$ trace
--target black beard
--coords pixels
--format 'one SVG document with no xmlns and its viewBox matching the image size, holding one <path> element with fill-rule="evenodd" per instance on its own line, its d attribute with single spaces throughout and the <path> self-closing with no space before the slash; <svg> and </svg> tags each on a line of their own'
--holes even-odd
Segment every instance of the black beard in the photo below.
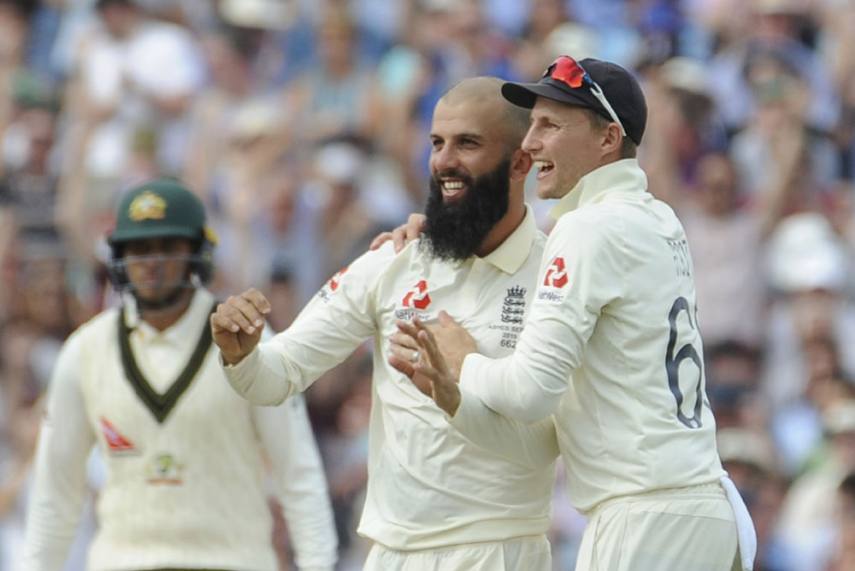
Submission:
<svg viewBox="0 0 855 571">
<path fill-rule="evenodd" d="M 500 162 L 495 169 L 476 178 L 451 170 L 435 174 L 430 178 L 430 192 L 425 209 L 426 221 L 423 232 L 425 239 L 420 242 L 433 257 L 450 261 L 467 259 L 475 254 L 492 228 L 507 212 L 509 204 L 509 192 L 510 158 Z M 462 181 L 466 187 L 465 194 L 461 199 L 449 204 L 443 203 L 440 178 L 453 177 Z"/>
</svg>

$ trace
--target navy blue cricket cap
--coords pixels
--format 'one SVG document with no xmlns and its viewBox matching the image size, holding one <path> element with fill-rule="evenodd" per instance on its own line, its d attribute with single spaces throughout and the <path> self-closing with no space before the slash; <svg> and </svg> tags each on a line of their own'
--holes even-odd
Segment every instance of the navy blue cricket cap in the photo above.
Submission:
<svg viewBox="0 0 855 571">
<path fill-rule="evenodd" d="M 593 92 L 598 86 L 619 119 L 628 137 L 638 146 L 641 142 L 647 120 L 647 105 L 642 89 L 633 75 L 621 66 L 610 62 L 589 58 L 577 62 L 569 56 L 560 56 L 549 66 L 541 79 L 535 83 L 504 82 L 501 89 L 503 97 L 515 105 L 531 109 L 539 96 L 570 105 L 591 109 L 610 121 L 614 120 L 607 108 Z"/>
</svg>

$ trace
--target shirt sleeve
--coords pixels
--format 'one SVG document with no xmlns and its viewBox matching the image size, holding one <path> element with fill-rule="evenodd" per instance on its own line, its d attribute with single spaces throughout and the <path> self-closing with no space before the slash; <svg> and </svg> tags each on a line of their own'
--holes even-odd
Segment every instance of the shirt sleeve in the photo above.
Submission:
<svg viewBox="0 0 855 571">
<path fill-rule="evenodd" d="M 618 233 L 593 220 L 571 214 L 563 215 L 547 240 L 533 304 L 513 355 L 495 360 L 474 353 L 466 357 L 461 372 L 461 387 L 498 413 L 524 422 L 533 422 L 551 415 L 557 408 L 561 397 L 568 387 L 571 373 L 579 366 L 585 345 L 593 332 L 600 316 L 620 294 L 622 276 Z"/>
<path fill-rule="evenodd" d="M 35 461 L 34 484 L 28 506 L 23 568 L 27 571 L 54 571 L 62 567 L 75 536 L 86 494 L 86 469 L 88 456 L 95 441 L 95 436 L 86 418 L 85 405 L 81 390 L 79 373 L 82 354 L 80 337 L 74 334 L 65 344 L 57 359 L 48 391 L 46 409 L 40 432 Z"/>
<path fill-rule="evenodd" d="M 316 442 L 310 426 L 303 398 L 298 396 L 276 407 L 257 407 L 252 410 L 262 444 L 271 462 L 275 490 L 282 506 L 296 554 L 296 563 L 301 571 L 332 571 L 337 559 L 337 539 L 328 488 Z"/>
<path fill-rule="evenodd" d="M 461 434 L 477 445 L 512 462 L 536 469 L 542 469 L 552 464 L 559 455 L 558 441 L 553 419 L 549 417 L 531 424 L 527 424 L 507 418 L 490 409 L 476 396 L 462 389 L 460 405 L 454 416 L 448 420 Z"/>
<path fill-rule="evenodd" d="M 220 361 L 227 379 L 236 392 L 255 405 L 274 405 L 280 403 L 293 394 L 303 391 L 325 372 L 340 363 L 376 331 L 374 289 L 392 253 L 391 245 L 380 250 L 366 253 L 349 267 L 342 270 L 327 282 L 304 309 L 289 328 L 273 337 L 270 341 L 263 342 L 237 365 L 229 366 Z"/>
</svg>

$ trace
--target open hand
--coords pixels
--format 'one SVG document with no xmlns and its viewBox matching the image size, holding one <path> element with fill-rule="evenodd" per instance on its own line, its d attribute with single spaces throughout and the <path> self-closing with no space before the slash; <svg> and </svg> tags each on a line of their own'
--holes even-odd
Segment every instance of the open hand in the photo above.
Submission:
<svg viewBox="0 0 855 571">
<path fill-rule="evenodd" d="M 444 311 L 439 314 L 439 323 L 429 328 L 417 318 L 411 323 L 403 321 L 397 323 L 399 331 L 391 339 L 389 363 L 395 368 L 408 376 L 421 391 L 433 398 L 437 405 L 450 415 L 455 415 L 460 402 L 460 393 L 458 385 L 459 372 L 466 355 L 476 350 L 475 340 Z"/>
</svg>

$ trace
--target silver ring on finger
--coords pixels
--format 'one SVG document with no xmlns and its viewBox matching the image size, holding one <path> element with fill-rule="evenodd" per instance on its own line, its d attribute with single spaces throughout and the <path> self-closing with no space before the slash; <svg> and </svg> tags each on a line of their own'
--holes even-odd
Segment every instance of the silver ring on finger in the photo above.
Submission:
<svg viewBox="0 0 855 571">
<path fill-rule="evenodd" d="M 413 353 L 411 357 L 411 362 L 416 363 L 419 361 L 420 356 L 420 352 L 417 350 L 415 351 L 413 351 Z"/>
</svg>

